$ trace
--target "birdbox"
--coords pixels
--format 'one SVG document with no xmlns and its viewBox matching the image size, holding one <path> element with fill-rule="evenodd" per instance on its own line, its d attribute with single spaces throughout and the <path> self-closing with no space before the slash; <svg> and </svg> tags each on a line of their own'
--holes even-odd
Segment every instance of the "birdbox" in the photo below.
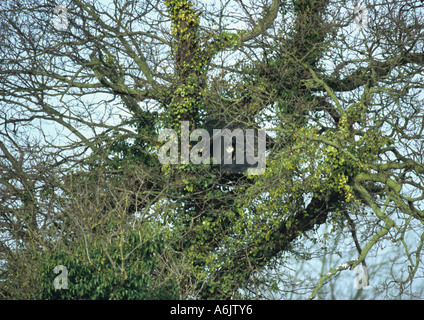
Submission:
<svg viewBox="0 0 424 320">
<path fill-rule="evenodd" d="M 214 119 L 207 121 L 205 126 L 210 136 L 210 154 L 213 160 L 212 164 L 220 169 L 224 173 L 238 174 L 241 175 L 245 173 L 251 175 L 262 174 L 265 168 L 266 138 L 266 133 L 264 129 L 258 129 L 258 127 L 246 121 L 242 121 L 238 119 L 222 119 Z"/>
</svg>

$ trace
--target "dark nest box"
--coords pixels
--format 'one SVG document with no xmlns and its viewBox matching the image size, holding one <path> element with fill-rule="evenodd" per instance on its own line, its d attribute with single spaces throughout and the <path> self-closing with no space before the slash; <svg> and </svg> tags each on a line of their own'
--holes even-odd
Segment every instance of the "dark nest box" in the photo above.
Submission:
<svg viewBox="0 0 424 320">
<path fill-rule="evenodd" d="M 206 121 L 205 128 L 209 132 L 210 140 L 210 154 L 213 159 L 213 165 L 218 168 L 223 173 L 239 175 L 247 174 L 252 175 L 263 174 L 266 166 L 265 157 L 267 136 L 265 130 L 259 128 L 253 123 L 236 119 L 223 118 Z"/>
</svg>

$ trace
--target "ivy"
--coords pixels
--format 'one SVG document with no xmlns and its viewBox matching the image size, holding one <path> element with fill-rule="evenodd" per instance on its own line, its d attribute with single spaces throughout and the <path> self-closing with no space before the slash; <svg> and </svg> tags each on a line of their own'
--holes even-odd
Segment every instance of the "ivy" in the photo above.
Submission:
<svg viewBox="0 0 424 320">
<path fill-rule="evenodd" d="M 87 247 L 85 242 L 80 241 L 75 245 L 52 252 L 48 251 L 43 252 L 39 275 L 42 280 L 41 299 L 55 299 L 77 300 L 86 299 L 93 300 L 98 299 L 102 300 L 143 299 L 173 299 L 178 297 L 175 285 L 172 281 L 164 281 L 156 278 L 155 272 L 158 262 L 156 258 L 164 249 L 164 239 L 157 236 L 144 235 L 140 232 L 126 231 L 106 242 L 102 237 L 92 239 Z M 54 275 L 53 270 L 58 264 L 67 267 L 68 289 L 54 289 Z M 160 286 L 154 285 L 155 280 L 161 282 Z M 111 226 L 110 232 L 116 231 L 116 227 Z"/>
</svg>

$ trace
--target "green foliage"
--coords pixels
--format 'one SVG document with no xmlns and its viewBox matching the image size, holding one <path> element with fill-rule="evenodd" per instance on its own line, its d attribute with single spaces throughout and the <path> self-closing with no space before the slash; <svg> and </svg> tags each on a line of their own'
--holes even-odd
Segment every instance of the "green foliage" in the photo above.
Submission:
<svg viewBox="0 0 424 320">
<path fill-rule="evenodd" d="M 158 279 L 155 273 L 158 263 L 157 258 L 164 249 L 164 239 L 160 237 L 142 233 L 131 230 L 113 238 L 107 243 L 103 237 L 86 242 L 79 241 L 61 249 L 51 252 L 43 251 L 39 275 L 41 279 L 42 287 L 40 299 L 65 299 L 69 300 L 92 299 L 110 300 L 137 299 L 176 299 L 178 294 L 174 282 L 163 279 Z M 64 265 L 68 271 L 68 289 L 54 289 L 54 275 L 53 271 L 56 265 Z M 109 232 L 114 232 L 116 228 L 111 227 Z"/>
<path fill-rule="evenodd" d="M 153 115 L 151 115 L 149 119 L 140 120 L 140 119 L 133 120 L 128 123 L 135 131 L 134 135 L 129 136 L 123 135 L 119 132 L 114 132 L 106 141 L 105 147 L 109 149 L 109 153 L 112 161 L 110 165 L 113 168 L 125 167 L 132 164 L 143 164 L 149 166 L 157 164 L 156 160 L 152 157 L 151 152 L 154 146 L 154 139 L 156 135 L 153 130 L 155 125 Z"/>
</svg>

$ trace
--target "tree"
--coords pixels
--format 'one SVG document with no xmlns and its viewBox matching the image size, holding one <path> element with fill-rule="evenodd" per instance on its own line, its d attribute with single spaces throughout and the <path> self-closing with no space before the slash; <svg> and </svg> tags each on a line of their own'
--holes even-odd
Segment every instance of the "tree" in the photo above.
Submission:
<svg viewBox="0 0 424 320">
<path fill-rule="evenodd" d="M 228 1 L 219 4 L 174 0 L 109 1 L 75 0 L 58 7 L 54 1 L 6 1 L 0 5 L 1 37 L 0 103 L 1 131 L 0 223 L 1 229 L 1 295 L 5 298 L 80 298 L 89 299 L 200 298 L 267 297 L 271 293 L 297 284 L 280 273 L 293 258 L 300 265 L 339 236 L 348 240 L 341 254 L 341 262 L 304 287 L 308 298 L 318 297 L 323 286 L 343 271 L 363 265 L 389 240 L 404 248 L 405 262 L 385 288 L 401 293 L 422 273 L 421 252 L 423 241 L 423 121 L 422 100 L 424 55 L 423 50 L 423 3 L 419 1 L 372 2 L 363 6 L 361 14 L 353 1 L 299 0 Z M 263 175 L 230 174 L 208 164 L 161 164 L 158 160 L 161 129 L 173 129 L 180 134 L 182 121 L 188 121 L 190 129 L 203 128 L 216 119 L 233 120 L 243 128 L 268 127 L 267 167 Z M 54 266 L 65 265 L 69 271 L 69 290 L 59 293 L 53 289 Z M 316 232 L 321 227 L 329 227 L 325 233 Z"/>
</svg>

